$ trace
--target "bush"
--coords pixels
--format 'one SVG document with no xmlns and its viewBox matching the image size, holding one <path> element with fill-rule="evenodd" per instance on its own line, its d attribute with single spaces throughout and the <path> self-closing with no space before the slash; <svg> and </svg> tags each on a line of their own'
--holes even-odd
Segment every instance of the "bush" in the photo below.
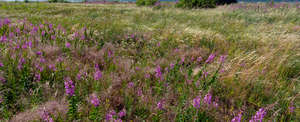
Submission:
<svg viewBox="0 0 300 122">
<path fill-rule="evenodd" d="M 180 0 L 178 4 L 177 5 L 178 7 L 189 8 L 213 8 L 217 6 L 215 5 L 221 5 L 235 3 L 238 1 L 236 0 Z"/>
<path fill-rule="evenodd" d="M 138 6 L 151 6 L 155 5 L 156 2 L 158 2 L 158 0 L 137 0 L 136 3 Z"/>
</svg>

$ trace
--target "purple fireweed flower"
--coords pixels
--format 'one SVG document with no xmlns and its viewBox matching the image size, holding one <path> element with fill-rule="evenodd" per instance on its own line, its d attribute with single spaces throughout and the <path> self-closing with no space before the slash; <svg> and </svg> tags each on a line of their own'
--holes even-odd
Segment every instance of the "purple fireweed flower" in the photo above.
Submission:
<svg viewBox="0 0 300 122">
<path fill-rule="evenodd" d="M 126 110 L 124 109 L 122 110 L 118 113 L 118 117 L 121 118 L 125 116 L 126 116 Z"/>
<path fill-rule="evenodd" d="M 55 35 L 51 35 L 51 40 L 55 40 L 56 38 L 56 36 Z"/>
<path fill-rule="evenodd" d="M 41 112 L 41 117 L 43 121 L 48 122 L 54 122 L 50 115 L 45 109 L 45 107 L 42 113 Z"/>
<path fill-rule="evenodd" d="M 256 113 L 254 116 L 252 116 L 251 120 L 248 122 L 259 122 L 257 121 L 262 122 L 263 119 L 266 114 L 266 110 L 264 108 L 260 108 Z"/>
<path fill-rule="evenodd" d="M 113 115 L 112 115 L 110 113 L 106 114 L 106 118 L 105 116 L 106 121 L 111 121 L 113 119 Z"/>
<path fill-rule="evenodd" d="M 49 24 L 48 26 L 51 31 L 53 28 L 53 24 Z"/>
<path fill-rule="evenodd" d="M 25 44 L 23 44 L 22 47 L 22 49 L 27 49 L 27 45 Z"/>
<path fill-rule="evenodd" d="M 20 58 L 19 63 L 17 67 L 20 71 L 23 67 L 24 62 L 25 64 L 25 59 L 24 58 Z"/>
<path fill-rule="evenodd" d="M 170 69 L 173 69 L 175 65 L 176 64 L 172 63 L 170 65 Z"/>
<path fill-rule="evenodd" d="M 291 103 L 288 109 L 289 109 L 289 112 L 292 113 L 294 112 L 295 108 L 293 103 Z"/>
<path fill-rule="evenodd" d="M 42 36 L 44 36 L 46 32 L 43 30 L 41 33 Z"/>
<path fill-rule="evenodd" d="M 94 93 L 91 97 L 91 104 L 92 104 L 96 107 L 98 107 L 100 105 L 100 101 L 96 95 Z"/>
<path fill-rule="evenodd" d="M 161 110 L 163 109 L 163 104 L 160 100 L 157 104 L 157 108 Z"/>
<path fill-rule="evenodd" d="M 242 116 L 242 114 L 240 112 L 237 117 L 236 115 L 231 121 L 232 122 L 241 122 Z"/>
<path fill-rule="evenodd" d="M 209 64 L 210 63 L 212 63 L 216 55 L 214 53 L 210 54 L 210 55 L 206 61 L 205 62 Z"/>
<path fill-rule="evenodd" d="M 211 93 L 208 93 L 208 95 L 207 93 L 203 99 L 203 102 L 207 104 L 211 104 L 211 101 L 212 97 Z"/>
<path fill-rule="evenodd" d="M 156 69 L 155 73 L 155 77 L 161 79 L 162 77 L 161 67 L 159 66 L 157 66 Z"/>
<path fill-rule="evenodd" d="M 142 96 L 142 90 L 139 88 L 137 92 L 138 97 L 139 96 Z"/>
<path fill-rule="evenodd" d="M 221 55 L 220 58 L 220 63 L 224 63 L 224 61 L 225 61 L 227 56 L 225 55 Z"/>
<path fill-rule="evenodd" d="M 97 69 L 95 73 L 94 74 L 94 80 L 99 80 L 102 76 L 102 72 L 101 71 Z"/>
<path fill-rule="evenodd" d="M 7 25 L 11 23 L 11 21 L 7 18 L 5 18 L 3 22 L 4 25 Z"/>
<path fill-rule="evenodd" d="M 25 43 L 29 46 L 28 47 L 32 48 L 32 41 L 29 41 Z"/>
<path fill-rule="evenodd" d="M 128 85 L 128 87 L 129 89 L 134 87 L 134 83 L 133 82 L 129 82 Z"/>
<path fill-rule="evenodd" d="M 50 70 L 55 71 L 56 71 L 56 69 L 55 64 L 49 64 L 48 67 Z"/>
<path fill-rule="evenodd" d="M 43 58 L 40 58 L 40 63 L 45 63 L 46 62 L 45 58 L 41 57 Z"/>
<path fill-rule="evenodd" d="M 5 36 L 1 36 L 0 41 L 0 42 L 4 42 L 3 43 L 7 41 L 7 37 L 4 35 Z"/>
<path fill-rule="evenodd" d="M 204 71 L 202 73 L 202 78 L 206 78 L 208 76 L 208 72 Z"/>
<path fill-rule="evenodd" d="M 146 73 L 145 76 L 145 78 L 149 79 L 150 78 L 150 74 Z"/>
<path fill-rule="evenodd" d="M 75 91 L 75 86 L 73 82 L 70 77 L 66 77 L 68 78 L 65 78 L 65 82 L 64 82 L 66 93 L 67 94 L 70 96 L 73 96 Z"/>
<path fill-rule="evenodd" d="M 182 57 L 180 63 L 178 64 L 183 64 L 185 60 L 185 57 Z"/>
<path fill-rule="evenodd" d="M 36 55 L 41 56 L 42 54 L 42 52 L 41 51 L 37 51 L 36 54 Z"/>
<path fill-rule="evenodd" d="M 86 39 L 84 34 L 81 35 L 81 40 L 85 40 Z"/>
<path fill-rule="evenodd" d="M 0 67 L 3 67 L 4 65 L 0 60 Z"/>
<path fill-rule="evenodd" d="M 4 77 L 0 76 L 0 82 L 5 83 L 6 81 L 6 79 Z"/>
<path fill-rule="evenodd" d="M 70 48 L 71 46 L 72 45 L 68 42 L 66 42 L 65 45 L 66 48 Z"/>
<path fill-rule="evenodd" d="M 198 97 L 194 98 L 192 104 L 194 108 L 199 109 L 200 108 L 201 98 L 202 97 L 196 96 Z"/>
<path fill-rule="evenodd" d="M 78 73 L 76 77 L 77 80 L 81 80 L 82 76 L 81 73 Z"/>
<path fill-rule="evenodd" d="M 35 80 L 36 81 L 40 81 L 41 79 L 41 75 L 39 73 L 35 74 L 35 78 L 34 76 Z"/>
</svg>

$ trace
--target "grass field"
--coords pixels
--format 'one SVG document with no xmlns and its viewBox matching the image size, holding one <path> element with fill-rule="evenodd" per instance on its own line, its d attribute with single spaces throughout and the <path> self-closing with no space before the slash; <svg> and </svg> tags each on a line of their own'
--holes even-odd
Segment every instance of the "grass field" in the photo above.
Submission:
<svg viewBox="0 0 300 122">
<path fill-rule="evenodd" d="M 82 4 L 16 3 L 0 3 L 0 82 L 0 116 L 1 120 L 22 121 L 155 121 L 231 121 L 235 122 L 244 121 L 300 121 L 300 3 L 277 3 L 273 5 L 262 3 L 244 3 L 222 6 L 212 9 L 179 9 L 170 4 L 152 7 L 138 7 L 134 4 Z"/>
</svg>

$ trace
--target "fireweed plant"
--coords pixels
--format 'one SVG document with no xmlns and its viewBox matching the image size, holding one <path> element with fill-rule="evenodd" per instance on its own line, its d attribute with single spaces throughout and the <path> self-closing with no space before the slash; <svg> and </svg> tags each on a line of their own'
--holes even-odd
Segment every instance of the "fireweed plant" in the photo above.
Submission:
<svg viewBox="0 0 300 122">
<path fill-rule="evenodd" d="M 152 9 L 144 7 L 142 12 L 135 11 L 143 9 L 137 7 L 125 8 L 121 5 L 115 8 L 98 5 L 63 4 L 66 8 L 62 9 L 55 4 L 46 4 L 42 3 L 37 6 L 30 4 L 4 4 L 0 3 L 0 15 L 24 11 L 28 12 L 33 16 L 25 20 L 18 16 L 14 18 L 0 18 L 0 120 L 26 121 L 153 121 L 227 121 L 238 122 L 249 121 L 253 122 L 264 121 L 297 121 L 299 113 L 298 91 L 299 67 L 298 63 L 299 59 L 294 53 L 299 50 L 298 40 L 289 41 L 300 29 L 292 24 L 299 24 L 298 19 L 300 14 L 295 14 L 299 8 L 289 8 L 283 5 L 263 5 L 241 4 L 221 6 L 215 9 L 193 10 L 176 9 L 177 13 L 172 10 L 176 8 Z M 188 25 L 192 25 L 197 29 L 207 30 L 207 33 L 194 34 L 195 30 Z M 76 23 L 86 20 L 94 20 L 98 23 Z M 275 36 L 280 33 L 293 35 L 287 37 Z M 273 32 L 267 32 L 258 25 L 262 25 Z M 81 13 L 83 17 L 71 14 L 74 11 Z M 59 108 L 49 103 L 61 103 Z M 267 38 L 261 35 L 266 33 L 272 35 Z M 278 43 L 276 39 L 285 40 L 284 43 Z M 289 24 L 277 26 L 276 22 Z M 54 20 L 55 16 L 59 16 L 63 19 Z M 220 15 L 219 9 L 227 11 Z M 277 13 L 267 13 L 274 9 Z M 136 23 L 144 26 L 137 26 L 131 23 Z M 262 29 L 259 35 L 256 29 Z M 44 19 L 44 14 L 51 17 Z M 206 15 L 202 11 L 208 12 L 210 16 Z M 256 40 L 267 40 L 271 42 L 265 42 Z M 30 116 L 28 120 L 23 115 Z M 35 9 L 41 13 L 34 13 Z M 168 27 L 171 22 L 173 27 Z M 46 109 L 41 109 L 44 104 Z M 187 23 L 186 19 L 192 20 Z M 288 10 L 289 14 L 283 12 Z"/>
</svg>

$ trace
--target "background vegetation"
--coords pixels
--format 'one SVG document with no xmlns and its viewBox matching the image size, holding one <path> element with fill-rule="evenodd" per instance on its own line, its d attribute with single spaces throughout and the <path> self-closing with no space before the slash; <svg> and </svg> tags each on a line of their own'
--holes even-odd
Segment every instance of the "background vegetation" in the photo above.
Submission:
<svg viewBox="0 0 300 122">
<path fill-rule="evenodd" d="M 0 3 L 1 24 L 0 29 L 0 91 L 0 116 L 1 120 L 24 121 L 68 121 L 77 120 L 82 121 L 121 120 L 126 121 L 130 120 L 137 121 L 145 120 L 152 121 L 222 121 L 255 120 L 298 121 L 300 114 L 299 105 L 300 73 L 300 5 L 295 3 L 257 4 L 239 4 L 220 6 L 214 9 L 195 9 L 189 10 L 176 8 L 172 5 L 164 5 L 160 8 L 150 7 L 137 7 L 132 4 L 118 4 L 114 5 L 92 4 L 4 3 Z"/>
</svg>

